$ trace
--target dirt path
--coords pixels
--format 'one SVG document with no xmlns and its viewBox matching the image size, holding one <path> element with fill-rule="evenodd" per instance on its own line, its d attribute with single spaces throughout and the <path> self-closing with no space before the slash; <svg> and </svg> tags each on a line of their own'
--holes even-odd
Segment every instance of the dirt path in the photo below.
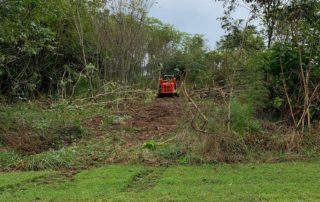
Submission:
<svg viewBox="0 0 320 202">
<path fill-rule="evenodd" d="M 182 115 L 182 109 L 178 98 L 158 98 L 152 103 L 146 106 L 132 109 L 133 114 L 133 118 L 128 120 L 126 123 L 127 127 L 140 129 L 139 130 L 137 138 L 140 140 L 145 140 L 159 138 L 175 130 Z"/>
</svg>

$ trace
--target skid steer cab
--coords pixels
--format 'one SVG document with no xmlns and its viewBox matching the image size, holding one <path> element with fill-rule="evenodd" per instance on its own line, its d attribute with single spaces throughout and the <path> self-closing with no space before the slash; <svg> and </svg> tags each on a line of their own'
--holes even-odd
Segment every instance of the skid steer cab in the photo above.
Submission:
<svg viewBox="0 0 320 202">
<path fill-rule="evenodd" d="M 175 76 L 173 75 L 164 75 L 164 76 L 160 78 L 159 83 L 159 88 L 158 97 L 160 98 L 164 97 L 168 97 L 179 96 L 179 95 L 177 91 L 177 80 Z"/>
</svg>

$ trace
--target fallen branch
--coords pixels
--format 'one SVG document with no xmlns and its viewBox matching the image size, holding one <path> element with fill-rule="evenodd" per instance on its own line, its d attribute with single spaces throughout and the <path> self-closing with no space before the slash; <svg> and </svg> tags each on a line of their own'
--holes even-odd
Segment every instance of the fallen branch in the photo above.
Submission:
<svg viewBox="0 0 320 202">
<path fill-rule="evenodd" d="M 135 93 L 144 94 L 145 92 L 146 91 L 138 90 L 134 90 L 122 91 L 116 90 L 111 92 L 95 95 L 97 96 L 90 97 L 79 99 L 75 99 L 74 102 L 81 102 L 85 101 L 99 98 L 105 96 L 115 94 L 124 94 Z"/>
<path fill-rule="evenodd" d="M 142 115 L 141 115 L 133 109 L 132 108 L 128 109 L 133 112 L 133 113 L 141 118 L 148 119 L 148 117 L 146 117 Z"/>
<path fill-rule="evenodd" d="M 91 103 L 80 105 L 75 105 L 75 107 L 79 107 L 92 106 L 99 106 L 115 103 L 117 103 L 121 101 L 135 100 L 138 98 L 119 98 L 111 101 L 103 102 L 95 103 Z"/>
<path fill-rule="evenodd" d="M 280 61 L 281 73 L 282 79 L 281 77 L 282 82 L 286 97 L 289 107 L 290 111 L 290 114 L 293 122 L 296 128 L 298 128 L 295 116 L 293 111 L 293 107 L 292 106 L 290 97 L 288 93 L 287 85 L 284 74 L 284 69 L 282 61 L 280 56 Z"/>
<path fill-rule="evenodd" d="M 306 115 L 308 111 L 306 110 L 307 109 L 311 106 L 313 100 L 316 95 L 316 94 L 318 91 L 320 87 L 320 83 L 319 85 L 317 85 L 311 96 L 308 101 L 306 108 L 306 109 L 305 108 L 302 115 L 296 127 L 296 128 L 300 127 L 300 126 L 304 120 Z"/>
<path fill-rule="evenodd" d="M 208 118 L 202 113 L 200 109 L 197 105 L 189 95 L 187 92 L 185 85 L 185 82 L 182 82 L 183 89 L 184 93 L 188 100 L 198 112 L 206 123 L 208 123 Z"/>
<path fill-rule="evenodd" d="M 190 102 L 200 115 L 204 121 L 205 122 L 204 125 L 208 124 L 209 121 L 207 117 L 203 114 L 198 106 L 189 95 L 186 89 L 185 83 L 183 81 L 182 83 L 182 87 L 183 91 L 189 102 Z M 194 122 L 195 116 L 194 116 L 191 122 L 191 125 L 193 129 L 197 131 L 202 133 L 207 134 L 208 132 L 204 130 L 201 130 L 199 127 L 198 128 Z"/>
</svg>

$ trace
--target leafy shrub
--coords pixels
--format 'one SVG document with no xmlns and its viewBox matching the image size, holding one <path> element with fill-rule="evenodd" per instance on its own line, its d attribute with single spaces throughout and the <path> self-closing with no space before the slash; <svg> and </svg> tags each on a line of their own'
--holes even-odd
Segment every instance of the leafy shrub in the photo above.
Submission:
<svg viewBox="0 0 320 202">
<path fill-rule="evenodd" d="M 150 140 L 146 142 L 145 142 L 143 146 L 143 148 L 150 150 L 154 150 L 152 151 L 156 150 L 157 144 L 154 140 Z"/>
<path fill-rule="evenodd" d="M 246 132 L 248 132 L 259 131 L 261 127 L 258 121 L 254 119 L 253 113 L 254 113 L 252 106 L 251 106 L 247 104 L 243 104 L 238 101 L 234 101 L 232 104 L 231 109 L 231 121 L 232 129 L 236 132 L 240 134 L 242 136 L 244 136 Z"/>
<path fill-rule="evenodd" d="M 146 89 L 144 97 L 145 96 L 145 98 L 144 98 L 146 103 L 149 103 L 153 101 L 157 94 L 154 90 L 148 89 Z"/>
</svg>

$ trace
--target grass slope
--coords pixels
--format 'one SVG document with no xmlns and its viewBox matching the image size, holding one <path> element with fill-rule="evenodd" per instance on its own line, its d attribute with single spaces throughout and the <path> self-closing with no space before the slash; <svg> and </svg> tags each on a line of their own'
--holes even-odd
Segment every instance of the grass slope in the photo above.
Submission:
<svg viewBox="0 0 320 202">
<path fill-rule="evenodd" d="M 41 201 L 90 201 L 320 201 L 320 195 L 319 189 L 320 183 L 320 173 L 319 171 L 320 161 L 313 162 L 283 163 L 282 164 L 236 165 L 198 166 L 180 166 L 165 168 L 148 168 L 140 166 L 136 166 L 114 165 L 82 172 L 65 182 L 49 184 L 30 184 L 26 190 L 17 191 L 5 190 L 0 194 L 0 201 L 32 201 L 36 200 Z M 27 174 L 24 173 L 17 173 L 15 174 L 4 174 L 1 179 L 9 179 L 14 182 Z M 1 183 L 6 181 L 0 180 Z"/>
</svg>

